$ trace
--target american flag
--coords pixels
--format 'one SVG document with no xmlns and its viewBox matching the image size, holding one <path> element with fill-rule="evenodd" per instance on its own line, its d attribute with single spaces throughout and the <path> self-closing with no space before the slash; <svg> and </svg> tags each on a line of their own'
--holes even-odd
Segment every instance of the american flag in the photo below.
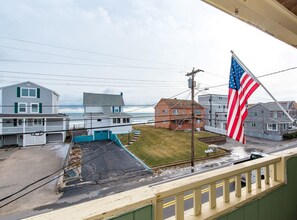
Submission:
<svg viewBox="0 0 297 220">
<path fill-rule="evenodd" d="M 227 129 L 227 136 L 228 136 L 244 144 L 246 143 L 244 132 L 244 128 L 243 123 L 247 116 L 247 110 L 246 105 L 248 99 L 252 94 L 259 86 L 259 82 L 258 84 L 243 67 L 239 65 L 235 58 L 232 56 L 230 75 L 229 85 L 228 100 L 228 106 Z"/>
</svg>

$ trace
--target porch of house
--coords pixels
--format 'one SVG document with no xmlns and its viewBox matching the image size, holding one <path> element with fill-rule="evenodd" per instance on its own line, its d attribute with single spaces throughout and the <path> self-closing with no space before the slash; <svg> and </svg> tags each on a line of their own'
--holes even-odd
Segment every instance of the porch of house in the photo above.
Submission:
<svg viewBox="0 0 297 220">
<path fill-rule="evenodd" d="M 214 170 L 209 172 L 198 174 L 152 186 L 146 186 L 98 199 L 28 218 L 32 220 L 37 219 L 113 219 L 122 220 L 126 219 L 139 220 L 159 220 L 164 219 L 164 203 L 169 198 L 174 198 L 175 210 L 172 217 L 165 219 L 218 219 L 222 220 L 229 219 L 262 219 L 260 220 L 297 219 L 297 213 L 296 209 L 297 201 L 297 175 L 295 171 L 297 164 L 297 149 L 287 150 L 278 155 L 270 156 L 251 161 Z M 191 192 L 193 207 L 185 211 L 184 206 L 184 198 L 187 192 Z M 208 190 L 208 201 L 202 203 L 202 192 Z M 218 184 L 222 185 L 223 191 L 222 195 L 217 195 L 216 188 Z M 246 175 L 246 186 L 242 187 L 241 182 L 242 175 Z M 256 179 L 253 183 L 251 175 L 253 171 L 256 175 Z M 234 184 L 234 191 L 230 192 L 230 184 Z M 261 170 L 264 171 L 264 179 L 261 179 Z"/>
</svg>

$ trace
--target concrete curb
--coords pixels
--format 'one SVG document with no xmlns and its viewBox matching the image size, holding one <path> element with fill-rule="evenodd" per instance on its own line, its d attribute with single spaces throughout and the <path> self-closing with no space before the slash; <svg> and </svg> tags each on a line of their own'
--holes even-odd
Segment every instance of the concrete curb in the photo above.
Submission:
<svg viewBox="0 0 297 220">
<path fill-rule="evenodd" d="M 58 176 L 59 176 L 55 189 L 57 195 L 58 194 L 62 191 L 61 190 L 64 186 L 63 182 L 64 176 L 64 167 L 68 165 L 70 151 L 73 146 L 73 144 L 75 143 L 71 142 L 68 147 L 68 149 L 67 154 L 62 167 L 63 168 L 60 172 Z"/>
<path fill-rule="evenodd" d="M 147 170 L 150 172 L 152 172 L 154 171 L 141 160 L 135 155 L 127 149 L 126 148 L 121 142 L 118 138 L 116 134 L 115 136 L 116 138 L 120 144 L 120 148 L 121 147 L 127 152 L 134 158 L 140 162 L 146 169 Z"/>
</svg>

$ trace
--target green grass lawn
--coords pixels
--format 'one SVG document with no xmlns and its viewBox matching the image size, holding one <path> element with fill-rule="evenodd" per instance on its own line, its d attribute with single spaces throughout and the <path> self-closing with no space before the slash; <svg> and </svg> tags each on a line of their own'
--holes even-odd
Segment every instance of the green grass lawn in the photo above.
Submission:
<svg viewBox="0 0 297 220">
<path fill-rule="evenodd" d="M 141 132 L 140 136 L 137 141 L 128 147 L 128 151 L 129 150 L 139 158 L 145 162 L 148 166 L 153 167 L 186 160 L 190 160 L 190 154 L 191 132 L 179 131 L 167 130 L 169 129 L 156 128 L 153 126 L 136 126 L 133 128 Z M 195 132 L 195 158 L 206 157 L 204 150 L 208 149 L 205 143 L 198 141 L 197 137 L 203 137 L 216 136 L 215 134 L 207 132 Z M 126 144 L 128 140 L 128 135 L 119 135 L 118 137 L 120 138 L 122 143 Z M 131 134 L 130 139 L 134 136 Z"/>
</svg>

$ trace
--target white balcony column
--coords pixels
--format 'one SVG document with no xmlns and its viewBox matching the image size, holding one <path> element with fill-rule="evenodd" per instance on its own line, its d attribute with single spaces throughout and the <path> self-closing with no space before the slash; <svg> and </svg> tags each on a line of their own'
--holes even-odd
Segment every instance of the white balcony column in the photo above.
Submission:
<svg viewBox="0 0 297 220">
<path fill-rule="evenodd" d="M 47 120 L 48 119 L 44 118 L 44 143 L 46 143 L 46 138 L 47 124 Z"/>
<path fill-rule="evenodd" d="M 3 120 L 4 119 L 0 118 L 0 134 L 3 134 L 2 126 L 3 124 Z"/>
<path fill-rule="evenodd" d="M 27 146 L 26 145 L 26 136 L 25 131 L 26 133 L 26 127 L 25 129 L 26 125 L 26 119 L 24 118 L 22 119 L 23 123 L 23 147 Z"/>
<path fill-rule="evenodd" d="M 63 118 L 63 130 L 66 130 L 66 120 L 67 119 Z"/>
</svg>

